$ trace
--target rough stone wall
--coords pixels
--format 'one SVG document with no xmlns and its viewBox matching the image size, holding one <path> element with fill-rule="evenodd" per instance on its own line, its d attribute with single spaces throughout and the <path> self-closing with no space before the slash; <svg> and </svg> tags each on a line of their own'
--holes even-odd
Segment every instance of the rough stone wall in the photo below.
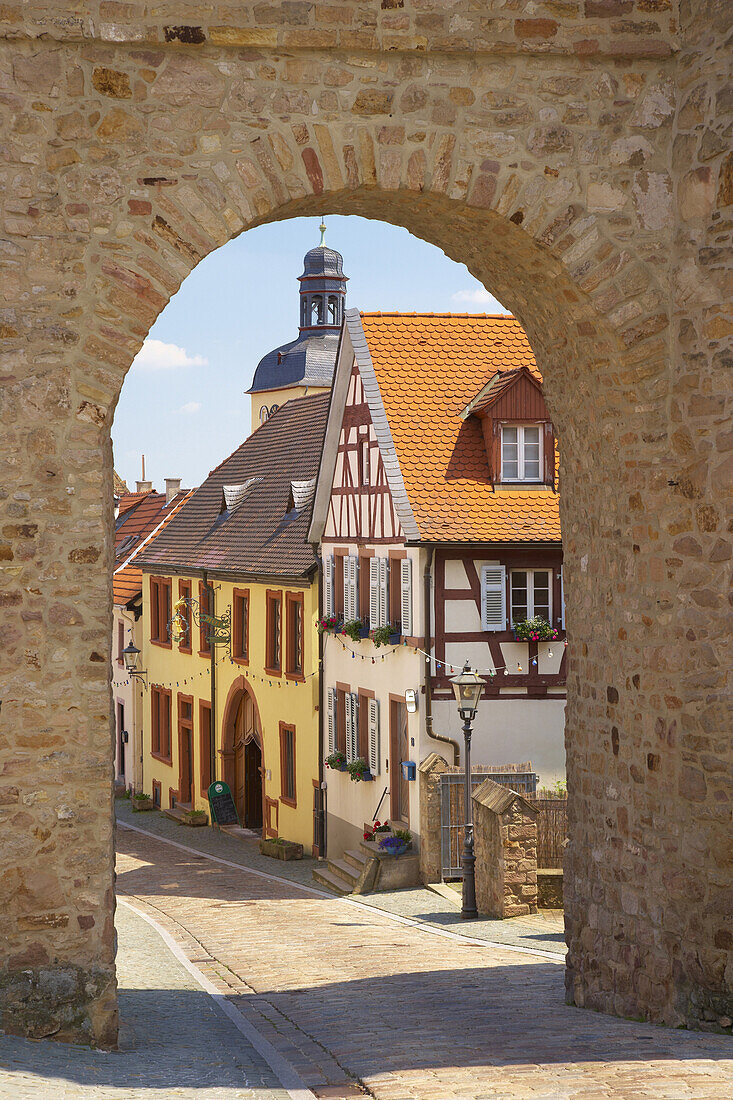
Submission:
<svg viewBox="0 0 733 1100">
<path fill-rule="evenodd" d="M 537 911 L 537 812 L 521 798 L 512 798 L 497 784 L 487 779 L 473 794 L 476 896 L 478 912 L 498 919 L 526 915 Z M 509 804 L 503 809 L 494 808 L 484 796 L 487 789 L 498 788 L 497 795 Z"/>
<path fill-rule="evenodd" d="M 440 775 L 448 771 L 454 770 L 443 757 L 436 753 L 430 753 L 418 767 L 420 830 L 420 876 L 423 883 L 441 882 L 442 876 Z"/>
<path fill-rule="evenodd" d="M 390 0 L 365 3 L 200 3 L 99 0 L 63 5 L 9 0 L 0 5 L 0 167 L 3 274 L 0 307 L 2 405 L 0 519 L 3 617 L 0 806 L 3 835 L 0 901 L 4 1027 L 110 1043 L 114 1030 L 110 692 L 111 422 L 125 372 L 157 314 L 198 260 L 252 224 L 299 214 L 358 213 L 399 223 L 465 263 L 523 322 L 546 379 L 545 395 L 560 435 L 569 658 L 567 724 L 571 833 L 566 869 L 569 997 L 581 1006 L 707 1027 L 732 1014 L 729 683 L 730 499 L 733 447 L 729 424 L 731 175 L 728 4 L 651 0 L 540 2 L 521 14 L 501 2 Z"/>
</svg>

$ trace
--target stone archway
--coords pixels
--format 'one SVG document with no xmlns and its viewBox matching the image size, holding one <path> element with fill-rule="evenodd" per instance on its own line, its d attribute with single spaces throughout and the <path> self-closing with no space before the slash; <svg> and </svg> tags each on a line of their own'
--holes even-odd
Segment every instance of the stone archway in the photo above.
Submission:
<svg viewBox="0 0 733 1100">
<path fill-rule="evenodd" d="M 243 675 L 235 679 L 230 688 L 225 705 L 222 726 L 222 747 L 220 754 L 222 761 L 222 777 L 228 784 L 233 794 L 241 824 L 249 828 L 262 827 L 263 794 L 262 771 L 264 767 L 264 749 L 260 714 L 254 690 Z M 256 765 L 260 773 L 257 777 L 250 773 L 255 763 L 248 751 L 249 742 L 254 743 L 258 751 Z M 248 811 L 252 796 L 258 794 L 256 818 L 260 821 L 249 819 Z M 242 714 L 245 704 L 250 712 L 246 717 Z M 255 785 L 260 789 L 256 793 Z"/>
<path fill-rule="evenodd" d="M 109 667 L 112 466 L 109 430 L 124 374 L 156 316 L 196 262 L 251 225 L 304 213 L 358 213 L 399 223 L 462 261 L 523 321 L 543 371 L 548 402 L 560 433 L 570 661 L 567 720 L 572 836 L 567 861 L 568 993 L 580 1005 L 677 1024 L 731 1011 L 730 865 L 723 852 L 732 816 L 727 786 L 725 585 L 731 562 L 723 509 L 732 474 L 723 377 L 732 325 L 724 315 L 733 169 L 724 135 L 727 15 L 710 2 L 675 22 L 668 5 L 629 0 L 620 19 L 608 5 L 586 3 L 586 13 L 513 18 L 502 5 L 393 0 L 374 6 L 245 5 L 213 22 L 209 5 L 190 4 L 187 26 L 172 26 L 127 4 L 94 3 L 94 16 L 62 15 L 40 0 L 1 13 L 5 278 L 0 320 L 4 370 L 2 540 L 4 634 L 2 795 L 5 829 L 0 901 L 6 950 L 0 982 L 8 1029 L 106 1043 L 115 1040 Z"/>
</svg>

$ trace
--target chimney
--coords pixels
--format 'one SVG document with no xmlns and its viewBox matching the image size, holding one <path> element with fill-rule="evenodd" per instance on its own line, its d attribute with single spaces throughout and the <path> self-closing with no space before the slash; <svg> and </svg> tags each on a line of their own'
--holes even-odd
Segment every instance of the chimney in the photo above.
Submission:
<svg viewBox="0 0 733 1100">
<path fill-rule="evenodd" d="M 148 481 L 138 480 L 136 483 L 136 492 L 139 493 L 152 492 L 152 482 Z"/>
<path fill-rule="evenodd" d="M 177 496 L 180 491 L 181 482 L 181 478 L 165 478 L 166 505 L 170 504 L 172 500 Z"/>
</svg>

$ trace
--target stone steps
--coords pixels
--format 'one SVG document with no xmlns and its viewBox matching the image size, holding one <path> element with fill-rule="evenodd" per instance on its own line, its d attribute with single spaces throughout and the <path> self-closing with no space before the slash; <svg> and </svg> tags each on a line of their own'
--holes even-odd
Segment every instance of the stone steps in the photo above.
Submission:
<svg viewBox="0 0 733 1100">
<path fill-rule="evenodd" d="M 354 889 L 360 876 L 362 868 L 357 868 L 352 864 L 340 859 L 328 860 L 328 871 L 332 874 L 343 880 L 348 887 L 350 892 Z"/>
<path fill-rule="evenodd" d="M 341 896 L 348 895 L 352 890 L 343 879 L 334 874 L 329 869 L 314 869 L 312 872 L 313 880 L 333 893 Z"/>
</svg>

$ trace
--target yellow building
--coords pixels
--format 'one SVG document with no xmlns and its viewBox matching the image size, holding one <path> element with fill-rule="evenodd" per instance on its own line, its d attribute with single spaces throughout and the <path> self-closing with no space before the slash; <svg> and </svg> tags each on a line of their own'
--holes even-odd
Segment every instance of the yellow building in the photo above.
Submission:
<svg viewBox="0 0 733 1100">
<path fill-rule="evenodd" d="M 328 407 L 329 393 L 287 401 L 211 474 L 140 559 L 144 573 L 143 648 L 141 664 L 147 671 L 148 688 L 143 736 L 143 788 L 161 808 L 209 809 L 206 793 L 212 779 L 229 783 L 242 825 L 268 836 L 301 842 L 309 853 L 314 842 L 314 789 L 319 786 L 323 749 L 319 742 L 319 661 L 317 564 L 313 549 L 306 541 Z M 184 598 L 182 637 L 175 639 L 174 607 Z M 201 611 L 217 621 L 215 641 Z"/>
</svg>

